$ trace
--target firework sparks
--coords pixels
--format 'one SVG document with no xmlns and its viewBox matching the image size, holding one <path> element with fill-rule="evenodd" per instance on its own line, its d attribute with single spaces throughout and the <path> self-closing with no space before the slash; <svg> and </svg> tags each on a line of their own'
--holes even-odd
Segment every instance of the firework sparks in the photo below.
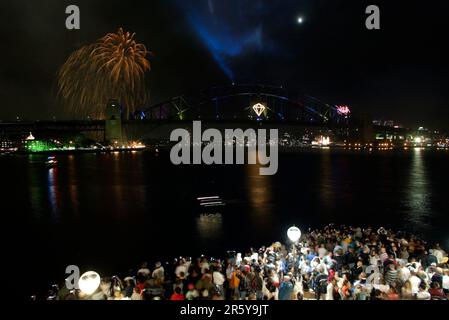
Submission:
<svg viewBox="0 0 449 320">
<path fill-rule="evenodd" d="M 145 84 L 145 73 L 150 70 L 150 64 L 147 58 L 149 52 L 144 45 L 136 42 L 134 33 L 125 32 L 120 28 L 117 33 L 110 33 L 93 44 L 87 45 L 72 53 L 60 70 L 58 76 L 58 85 L 59 95 L 63 103 L 73 115 L 84 117 L 103 118 L 106 104 L 111 99 L 115 99 L 121 103 L 125 117 L 147 103 L 148 93 Z"/>
</svg>

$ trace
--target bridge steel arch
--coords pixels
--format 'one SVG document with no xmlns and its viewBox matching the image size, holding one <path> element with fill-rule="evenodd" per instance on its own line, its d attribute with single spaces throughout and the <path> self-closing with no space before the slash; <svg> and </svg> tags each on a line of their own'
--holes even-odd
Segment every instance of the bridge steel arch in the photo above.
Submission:
<svg viewBox="0 0 449 320">
<path fill-rule="evenodd" d="M 350 114 L 342 114 L 336 105 L 330 105 L 310 96 L 297 94 L 282 87 L 255 84 L 243 84 L 209 88 L 201 91 L 196 94 L 178 96 L 150 107 L 138 114 L 139 119 L 154 120 L 175 120 L 186 121 L 199 120 L 258 121 L 281 122 L 294 122 L 306 124 L 325 125 L 348 125 L 351 120 Z M 262 103 L 265 108 L 264 112 L 259 116 L 254 112 L 253 107 L 257 103 Z"/>
</svg>

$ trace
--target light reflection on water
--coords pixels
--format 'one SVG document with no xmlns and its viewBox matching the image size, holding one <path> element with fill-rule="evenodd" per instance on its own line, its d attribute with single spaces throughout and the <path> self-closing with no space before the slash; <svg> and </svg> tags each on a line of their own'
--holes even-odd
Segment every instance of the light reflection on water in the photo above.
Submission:
<svg viewBox="0 0 449 320">
<path fill-rule="evenodd" d="M 221 238 L 223 234 L 223 218 L 221 214 L 218 213 L 214 214 L 202 214 L 196 218 L 197 229 L 199 237 L 206 243 L 210 240 L 213 240 Z"/>
<path fill-rule="evenodd" d="M 260 165 L 247 165 L 245 169 L 247 189 L 248 194 L 246 196 L 249 202 L 251 209 L 249 213 L 251 216 L 251 221 L 260 228 L 265 229 L 269 228 L 273 221 L 272 200 L 273 202 L 272 187 L 271 180 L 273 176 L 261 175 L 259 173 Z"/>
<path fill-rule="evenodd" d="M 406 197 L 407 197 L 406 201 L 408 209 L 407 219 L 411 228 L 425 228 L 429 226 L 429 221 L 428 219 L 431 215 L 431 208 L 429 200 L 430 195 L 429 182 L 424 160 L 424 151 L 417 147 L 413 152 L 410 168 Z"/>
<path fill-rule="evenodd" d="M 47 177 L 48 175 L 47 183 L 48 195 L 52 216 L 53 223 L 54 222 L 58 222 L 59 218 L 59 202 L 58 177 L 58 169 L 59 168 L 56 167 L 48 169 Z"/>
<path fill-rule="evenodd" d="M 119 173 L 122 169 L 122 165 L 123 161 L 120 156 L 122 155 L 118 152 L 114 152 L 112 162 L 113 160 L 113 166 L 112 170 L 113 170 L 110 174 L 113 180 L 112 183 L 112 189 L 111 200 L 114 202 L 116 210 L 113 211 L 119 219 L 122 215 L 126 215 L 126 200 L 123 195 L 124 191 L 123 189 L 126 187 L 125 181 L 122 181 L 123 175 Z"/>
<path fill-rule="evenodd" d="M 335 189 L 334 185 L 335 181 L 334 177 L 333 172 L 336 168 L 332 167 L 331 157 L 331 153 L 327 150 L 323 150 L 321 160 L 322 161 L 320 175 L 320 185 L 319 194 L 322 202 L 323 208 L 323 214 L 328 214 L 331 209 L 335 206 Z"/>
<path fill-rule="evenodd" d="M 70 200 L 70 202 L 74 215 L 78 218 L 80 213 L 79 212 L 79 188 L 77 184 L 76 177 L 77 172 L 76 163 L 74 155 L 69 155 L 68 158 L 68 175 L 69 179 L 68 184 Z"/>
</svg>

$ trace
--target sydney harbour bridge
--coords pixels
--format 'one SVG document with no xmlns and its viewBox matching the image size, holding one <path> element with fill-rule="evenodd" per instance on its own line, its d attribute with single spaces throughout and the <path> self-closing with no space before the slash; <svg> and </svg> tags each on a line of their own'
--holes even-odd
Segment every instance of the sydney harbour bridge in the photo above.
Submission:
<svg viewBox="0 0 449 320">
<path fill-rule="evenodd" d="M 231 85 L 222 87 L 215 87 L 202 90 L 196 94 L 179 96 L 153 106 L 136 115 L 142 119 L 155 120 L 204 120 L 211 121 L 215 120 L 224 121 L 250 121 L 287 122 L 324 125 L 329 124 L 349 125 L 350 113 L 349 107 L 330 105 L 310 96 L 295 94 L 281 87 L 262 85 Z"/>
<path fill-rule="evenodd" d="M 320 128 L 350 135 L 355 132 L 361 132 L 367 124 L 371 125 L 371 121 L 365 119 L 355 111 L 344 105 L 334 105 L 323 102 L 316 98 L 290 91 L 286 88 L 259 84 L 237 85 L 233 84 L 228 86 L 208 88 L 193 94 L 177 96 L 129 115 L 125 116 L 118 111 L 106 112 L 105 120 L 42 121 L 28 121 L 0 123 L 0 135 L 25 134 L 29 132 L 42 136 L 51 137 L 61 134 L 87 134 L 91 136 L 95 136 L 97 140 L 107 140 L 108 132 L 108 122 L 120 123 L 120 130 L 123 134 L 124 139 L 133 140 L 148 140 L 167 139 L 172 129 L 191 125 L 192 121 L 201 120 L 204 127 L 227 128 L 277 128 L 289 132 L 306 128 Z M 118 103 L 111 100 L 105 108 L 119 107 Z"/>
</svg>

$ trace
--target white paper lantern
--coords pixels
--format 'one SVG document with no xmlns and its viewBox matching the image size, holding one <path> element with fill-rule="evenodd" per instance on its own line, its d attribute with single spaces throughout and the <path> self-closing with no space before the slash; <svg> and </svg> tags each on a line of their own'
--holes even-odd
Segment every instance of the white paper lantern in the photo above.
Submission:
<svg viewBox="0 0 449 320">
<path fill-rule="evenodd" d="M 93 271 L 89 271 L 81 275 L 81 276 L 78 283 L 79 288 L 81 292 L 87 295 L 90 295 L 94 293 L 98 288 L 100 284 L 101 279 L 99 274 Z"/>
<path fill-rule="evenodd" d="M 297 242 L 300 238 L 301 237 L 301 233 L 300 229 L 294 226 L 293 226 L 288 229 L 287 234 L 288 238 L 293 242 Z"/>
</svg>

